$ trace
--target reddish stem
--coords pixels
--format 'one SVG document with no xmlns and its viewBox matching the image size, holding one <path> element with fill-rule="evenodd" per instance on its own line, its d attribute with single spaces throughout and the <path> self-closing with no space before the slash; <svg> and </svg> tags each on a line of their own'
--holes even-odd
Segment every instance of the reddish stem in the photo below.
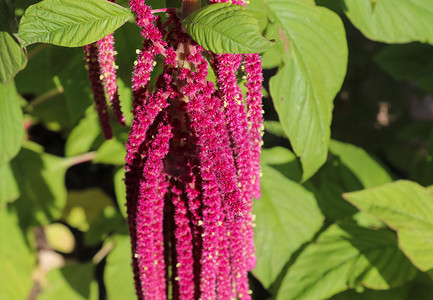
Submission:
<svg viewBox="0 0 433 300">
<path fill-rule="evenodd" d="M 157 9 L 151 10 L 152 15 L 153 14 L 163 12 L 170 12 L 175 11 L 175 8 L 163 8 L 161 9 Z"/>
</svg>

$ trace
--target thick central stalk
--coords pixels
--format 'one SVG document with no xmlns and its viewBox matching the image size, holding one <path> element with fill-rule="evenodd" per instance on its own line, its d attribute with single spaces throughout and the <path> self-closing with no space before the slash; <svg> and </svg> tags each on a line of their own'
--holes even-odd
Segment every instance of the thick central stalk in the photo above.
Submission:
<svg viewBox="0 0 433 300">
<path fill-rule="evenodd" d="M 201 8 L 201 0 L 182 0 L 182 18 L 184 18 L 188 16 L 197 10 Z"/>
</svg>

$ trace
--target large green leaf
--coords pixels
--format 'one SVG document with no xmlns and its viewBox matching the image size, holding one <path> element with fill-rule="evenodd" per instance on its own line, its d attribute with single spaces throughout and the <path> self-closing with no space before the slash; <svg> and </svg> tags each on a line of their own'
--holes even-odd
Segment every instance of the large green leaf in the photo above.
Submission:
<svg viewBox="0 0 433 300">
<path fill-rule="evenodd" d="M 129 236 L 116 236 L 115 241 L 115 246 L 108 256 L 104 274 L 104 280 L 107 291 L 107 298 L 112 300 L 135 299 L 136 296 L 133 279 L 134 275 L 133 274 L 131 262 L 131 246 Z"/>
<path fill-rule="evenodd" d="M 426 271 L 433 268 L 433 193 L 429 190 L 413 182 L 407 181 L 399 181 L 370 189 L 352 193 L 345 194 L 344 198 L 363 210 L 377 217 L 382 220 L 390 227 L 396 230 L 398 234 L 400 247 L 403 251 L 419 269 Z"/>
<path fill-rule="evenodd" d="M 296 182 L 300 181 L 302 177 L 302 168 L 299 161 L 294 153 L 287 149 L 283 147 L 278 146 L 272 148 L 264 149 L 262 150 L 261 161 L 265 163 L 273 168 L 282 174 L 289 179 Z"/>
<path fill-rule="evenodd" d="M 384 70 L 397 80 L 407 80 L 416 84 L 424 90 L 432 92 L 433 90 L 433 46 L 427 44 L 411 43 L 412 44 L 394 45 L 388 46 L 381 50 L 374 58 L 375 60 L 380 66 Z"/>
<path fill-rule="evenodd" d="M 38 299 L 43 300 L 61 299 L 64 300 L 98 300 L 98 285 L 94 277 L 94 265 L 90 262 L 85 264 L 72 264 L 59 269 L 52 269 L 47 275 L 47 280 L 46 285 L 38 297 Z"/>
<path fill-rule="evenodd" d="M 66 156 L 73 156 L 84 153 L 88 152 L 92 147 L 98 137 L 101 133 L 98 116 L 96 112 L 93 107 L 92 107 L 87 110 L 85 117 L 81 119 L 77 126 L 72 130 L 66 142 L 65 148 L 65 152 Z"/>
<path fill-rule="evenodd" d="M 12 204 L 17 208 L 19 215 L 21 224 L 25 227 L 35 225 L 45 225 L 59 218 L 66 201 L 66 189 L 64 181 L 65 172 L 69 165 L 67 161 L 59 157 L 43 153 L 39 153 L 29 149 L 23 148 L 17 157 L 11 161 L 11 167 L 18 184 L 21 194 L 18 200 Z"/>
<path fill-rule="evenodd" d="M 260 53 L 271 47 L 273 43 L 269 41 L 260 34 L 257 21 L 245 7 L 227 3 L 220 3 L 209 5 L 189 15 L 182 23 L 188 32 L 195 41 L 206 49 L 216 53 Z"/>
<path fill-rule="evenodd" d="M 99 148 L 96 153 L 96 157 L 93 161 L 96 163 L 102 163 L 118 165 L 124 165 L 125 161 L 126 151 L 125 144 L 121 142 L 115 138 L 105 141 Z"/>
<path fill-rule="evenodd" d="M 0 168 L 0 210 L 2 210 L 7 202 L 11 202 L 15 200 L 19 197 L 20 193 L 16 180 L 12 172 L 11 168 L 9 164 L 3 164 Z"/>
<path fill-rule="evenodd" d="M 27 46 L 31 44 L 40 42 L 69 47 L 77 47 L 92 43 L 113 32 L 133 16 L 131 11 L 109 1 L 103 0 L 76 0 L 72 1 L 64 0 L 44 0 L 27 8 L 19 24 L 19 36 L 22 41 L 22 46 Z"/>
<path fill-rule="evenodd" d="M 54 46 L 49 48 L 50 58 L 50 70 L 52 74 L 51 76 L 58 76 L 59 83 L 63 89 L 64 94 L 70 119 L 73 122 L 78 121 L 84 114 L 87 108 L 93 104 L 93 95 L 88 75 L 88 73 L 85 68 L 85 63 L 83 60 L 83 52 L 82 48 L 67 48 Z"/>
<path fill-rule="evenodd" d="M 417 41 L 433 43 L 433 7 L 431 2 L 427 0 L 414 0 L 406 1 L 384 0 L 373 1 L 371 0 L 344 0 L 346 14 L 351 21 L 364 35 L 370 39 L 390 43 L 405 43 L 413 41 Z"/>
<path fill-rule="evenodd" d="M 32 281 L 32 272 L 35 261 L 35 257 L 30 250 L 23 234 L 18 225 L 17 217 L 12 213 L 7 210 L 0 210 L 0 269 L 2 273 L 0 283 L 0 299 L 17 300 L 27 299 L 33 284 Z"/>
<path fill-rule="evenodd" d="M 284 65 L 270 81 L 270 87 L 271 95 L 282 125 L 290 140 L 295 153 L 300 157 L 304 172 L 303 179 L 305 180 L 312 176 L 326 160 L 329 140 L 334 95 L 339 91 L 345 75 L 347 60 L 347 48 L 344 29 L 341 19 L 334 13 L 327 9 L 296 0 L 267 0 L 266 2 L 271 17 L 274 21 L 269 30 L 275 34 L 274 38 L 278 39 L 279 55 L 283 57 Z"/>
<path fill-rule="evenodd" d="M 370 164 L 375 167 L 379 167 L 372 158 L 361 149 L 349 144 L 345 144 L 341 143 L 342 148 L 338 152 L 333 149 L 332 152 L 342 154 L 340 157 L 330 156 L 327 163 L 322 167 L 320 172 L 315 177 L 313 181 L 316 188 L 315 193 L 319 206 L 326 217 L 334 221 L 341 220 L 354 219 L 360 224 L 365 227 L 375 228 L 384 227 L 384 224 L 374 217 L 364 212 L 360 212 L 352 205 L 342 198 L 343 193 L 360 190 L 364 188 L 364 182 L 369 182 L 367 177 L 371 175 L 366 172 L 362 172 L 362 167 L 358 170 L 356 167 L 358 159 L 365 160 L 367 165 Z"/>
<path fill-rule="evenodd" d="M 13 0 L 2 0 L 0 3 L 0 54 L 1 52 L 0 61 L 0 84 L 8 84 L 11 80 L 19 71 L 25 67 L 27 60 L 26 55 L 21 48 L 18 42 L 13 36 L 17 31 L 17 24 L 15 18 Z"/>
<path fill-rule="evenodd" d="M 317 241 L 306 248 L 299 256 L 295 262 L 289 269 L 277 295 L 277 299 L 303 299 L 307 300 L 314 299 L 325 299 L 341 291 L 361 285 L 375 289 L 386 289 L 399 286 L 410 280 L 416 275 L 417 271 L 410 262 L 398 248 L 397 241 L 393 233 L 387 230 L 371 230 L 352 224 L 334 224 L 321 234 Z"/>
<path fill-rule="evenodd" d="M 23 139 L 24 132 L 23 115 L 18 95 L 14 84 L 4 85 L 0 83 L 0 156 L 0 166 L 6 163 L 16 155 L 20 150 Z"/>
<path fill-rule="evenodd" d="M 322 168 L 320 174 L 318 174 L 316 182 L 317 186 L 317 197 L 319 205 L 326 216 L 333 220 L 341 220 L 352 217 L 367 227 L 382 227 L 383 225 L 379 220 L 363 212 L 359 212 L 349 203 L 340 196 L 344 193 L 359 190 L 376 186 L 393 181 L 390 176 L 377 161 L 374 160 L 367 152 L 360 148 L 350 144 L 339 142 L 335 140 L 331 140 L 329 149 L 333 155 L 328 159 L 328 163 Z"/>
<path fill-rule="evenodd" d="M 383 167 L 376 161 L 363 149 L 350 144 L 345 143 L 334 140 L 331 140 L 330 145 L 330 151 L 335 155 L 339 156 L 341 160 L 360 181 L 365 188 L 369 188 L 381 185 L 392 181 L 391 177 Z"/>
<path fill-rule="evenodd" d="M 262 197 L 253 202 L 253 210 L 256 215 L 255 240 L 256 250 L 256 254 L 258 258 L 256 267 L 252 272 L 262 283 L 265 287 L 269 287 L 276 278 L 290 258 L 293 252 L 297 250 L 302 244 L 310 240 L 320 228 L 324 219 L 320 212 L 314 198 L 313 194 L 305 189 L 300 185 L 288 179 L 271 167 L 266 165 L 262 165 L 263 176 L 261 180 Z"/>
</svg>

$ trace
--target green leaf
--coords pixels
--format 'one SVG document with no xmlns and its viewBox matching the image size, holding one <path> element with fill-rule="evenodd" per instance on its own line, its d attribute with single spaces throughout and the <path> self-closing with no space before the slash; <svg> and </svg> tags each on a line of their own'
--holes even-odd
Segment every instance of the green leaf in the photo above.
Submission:
<svg viewBox="0 0 433 300">
<path fill-rule="evenodd" d="M 106 207 L 112 207 L 113 205 L 111 198 L 102 190 L 98 188 L 88 188 L 88 189 L 73 191 L 69 191 L 68 194 L 67 203 L 63 211 L 62 220 L 66 221 L 70 225 L 82 231 L 87 231 L 89 228 L 89 224 L 96 220 L 103 212 Z"/>
<path fill-rule="evenodd" d="M 0 84 L 0 157 L 0 166 L 6 163 L 15 156 L 16 156 L 20 149 L 22 144 L 24 132 L 23 115 L 18 95 L 14 83 L 7 85 Z"/>
<path fill-rule="evenodd" d="M 17 31 L 17 26 L 15 18 L 13 0 L 4 0 L 0 2 L 0 54 L 1 52 L 0 61 L 0 84 L 9 84 L 13 77 L 26 66 L 27 59 L 26 55 L 21 48 L 18 42 L 13 36 Z"/>
<path fill-rule="evenodd" d="M 114 185 L 117 203 L 120 210 L 121 214 L 125 220 L 127 218 L 126 199 L 126 188 L 124 180 L 125 178 L 125 168 L 121 168 L 115 173 L 114 178 Z"/>
<path fill-rule="evenodd" d="M 262 150 L 261 161 L 267 164 L 285 176 L 289 179 L 296 182 L 300 182 L 302 175 L 302 168 L 299 161 L 293 152 L 283 147 L 278 146 L 271 148 Z"/>
<path fill-rule="evenodd" d="M 123 234 L 128 234 L 128 228 L 124 219 L 120 216 L 118 212 L 113 206 L 106 207 L 101 214 L 90 224 L 89 230 L 85 233 L 84 240 L 86 245 L 95 246 L 106 240 L 111 235 L 115 232 Z"/>
<path fill-rule="evenodd" d="M 345 75 L 347 62 L 347 48 L 344 29 L 341 19 L 333 12 L 323 7 L 319 7 L 295 0 L 266 0 L 267 5 L 274 23 L 270 30 L 279 35 L 274 37 L 279 40 L 277 46 L 283 59 L 284 65 L 270 81 L 270 92 L 281 123 L 290 141 L 295 153 L 300 156 L 302 165 L 304 171 L 303 180 L 310 178 L 326 160 L 329 140 L 334 96 L 339 91 Z"/>
<path fill-rule="evenodd" d="M 255 240 L 256 250 L 256 254 L 258 258 L 256 266 L 252 273 L 261 281 L 265 288 L 269 287 L 276 278 L 290 258 L 293 252 L 297 250 L 302 244 L 310 240 L 320 228 L 324 219 L 319 210 L 312 193 L 306 190 L 300 185 L 288 179 L 271 167 L 262 164 L 263 177 L 261 179 L 261 184 L 262 194 L 261 198 L 253 202 L 253 210 L 256 215 Z"/>
<path fill-rule="evenodd" d="M 360 209 L 369 213 L 377 217 L 386 223 L 390 227 L 397 231 L 400 247 L 403 251 L 420 270 L 425 271 L 433 268 L 433 193 L 429 190 L 413 182 L 407 181 L 398 181 L 393 183 L 370 189 L 352 193 L 344 194 L 344 198 L 351 202 Z"/>
<path fill-rule="evenodd" d="M 273 46 L 273 43 L 269 41 L 260 34 L 257 21 L 249 12 L 245 7 L 227 3 L 219 3 L 206 6 L 190 15 L 182 21 L 183 25 L 194 40 L 206 49 L 215 53 L 260 53 Z"/>
<path fill-rule="evenodd" d="M 72 264 L 59 269 L 53 269 L 48 273 L 46 286 L 37 298 L 43 300 L 61 299 L 64 300 L 98 300 L 98 285 L 96 281 L 93 277 L 94 271 L 94 265 L 90 262 L 85 264 Z"/>
<path fill-rule="evenodd" d="M 19 199 L 12 204 L 17 208 L 20 219 L 24 228 L 28 226 L 32 226 L 45 225 L 59 218 L 66 201 L 66 190 L 64 180 L 65 172 L 69 165 L 64 159 L 49 154 L 39 153 L 29 149 L 23 148 L 17 157 L 11 161 L 11 165 L 15 178 L 19 178 L 18 184 L 21 195 Z"/>
<path fill-rule="evenodd" d="M 402 287 L 386 290 L 381 290 L 363 289 L 359 288 L 359 290 L 348 290 L 332 297 L 327 300 L 384 300 L 382 299 L 391 300 L 404 300 L 411 299 L 409 294 L 410 290 L 410 286 L 411 285 L 407 284 Z M 420 298 L 411 298 L 414 299 L 422 299 Z M 428 298 L 424 299 L 427 300 Z"/>
<path fill-rule="evenodd" d="M 74 128 L 70 134 L 66 142 L 65 149 L 65 154 L 69 157 L 77 155 L 88 152 L 91 149 L 97 138 L 101 135 L 101 131 L 97 114 L 93 107 L 88 109 L 88 110 L 85 116 Z"/>
<path fill-rule="evenodd" d="M 346 192 L 361 190 L 363 187 L 359 180 L 338 157 L 331 156 L 328 162 L 315 177 L 315 185 L 317 188 L 316 196 L 320 207 L 326 217 L 334 221 L 341 220 L 352 217 L 358 211 L 355 207 L 343 199 L 341 195 Z"/>
<path fill-rule="evenodd" d="M 371 0 L 345 0 L 344 4 L 346 15 L 351 21 L 364 35 L 370 39 L 390 43 L 405 43 L 413 41 L 417 41 L 433 43 L 433 8 L 430 1 L 421 0 L 399 1 L 397 6 L 395 0 L 381 0 L 375 1 L 373 6 Z"/>
<path fill-rule="evenodd" d="M 131 245 L 129 236 L 116 236 L 115 241 L 115 246 L 108 256 L 105 268 L 104 276 L 104 280 L 107 291 L 107 298 L 112 300 L 135 299 L 136 296 L 133 279 L 134 277 L 132 269 L 131 256 Z"/>
<path fill-rule="evenodd" d="M 72 253 L 75 247 L 75 238 L 69 227 L 63 224 L 59 223 L 55 223 L 44 226 L 44 232 L 48 243 L 51 248 L 56 251 L 63 253 Z"/>
<path fill-rule="evenodd" d="M 52 60 L 50 48 L 56 47 L 55 46 L 46 44 L 39 44 L 37 45 L 32 45 L 27 48 L 29 59 L 26 67 L 22 72 L 18 73 L 14 80 L 17 88 L 18 93 L 35 95 L 36 97 L 54 90 L 57 89 L 55 82 L 53 82 L 53 77 L 50 71 L 50 65 L 58 63 L 60 62 Z"/>
<path fill-rule="evenodd" d="M 277 299 L 286 299 L 289 294 L 291 299 L 325 299 L 341 291 L 361 285 L 375 289 L 387 289 L 401 285 L 410 280 L 416 275 L 417 271 L 399 249 L 394 234 L 386 230 L 373 230 L 360 227 L 354 224 L 334 224 L 321 234 L 317 241 L 306 248 L 299 256 L 295 262 L 289 269 L 277 295 Z"/>
<path fill-rule="evenodd" d="M 411 43 L 412 44 L 394 45 L 388 46 L 381 50 L 374 58 L 381 68 L 397 80 L 407 80 L 413 82 L 424 90 L 432 92 L 433 90 L 433 47 L 427 44 Z"/>
<path fill-rule="evenodd" d="M 30 249 L 23 234 L 18 225 L 18 218 L 12 213 L 5 209 L 4 210 L 0 209 L 0 269 L 2 273 L 0 284 L 0 299 L 17 300 L 27 299 L 33 284 L 32 279 L 32 273 L 35 262 L 35 257 Z"/>
<path fill-rule="evenodd" d="M 350 144 L 345 143 L 334 140 L 331 140 L 329 150 L 335 155 L 339 156 L 341 160 L 348 168 L 360 181 L 365 188 L 369 188 L 381 185 L 392 181 L 391 177 L 380 164 L 376 161 L 363 149 Z"/>
<path fill-rule="evenodd" d="M 96 163 L 102 163 L 118 165 L 124 165 L 125 161 L 126 151 L 125 144 L 121 142 L 114 138 L 113 139 L 105 141 L 99 148 L 96 153 L 96 157 L 93 161 Z"/>
<path fill-rule="evenodd" d="M 44 0 L 27 8 L 19 24 L 19 35 L 22 46 L 27 46 L 34 43 L 49 43 L 61 46 L 72 47 L 77 47 L 89 44 L 96 41 L 113 32 L 133 16 L 131 11 L 109 1 L 103 0 L 76 0 L 72 1 L 58 0 Z"/>
<path fill-rule="evenodd" d="M 68 112 L 71 122 L 76 122 L 83 116 L 87 108 L 93 104 L 93 96 L 87 70 L 85 68 L 85 63 L 83 60 L 83 53 L 82 48 L 66 48 L 53 46 L 49 48 L 51 64 L 50 65 L 50 70 L 53 76 L 58 76 L 59 84 L 63 89 L 64 94 L 66 101 Z"/>
<path fill-rule="evenodd" d="M 15 200 L 20 196 L 20 192 L 18 186 L 11 168 L 9 164 L 5 164 L 0 167 L 0 211 L 3 209 L 6 203 L 11 202 Z"/>
<path fill-rule="evenodd" d="M 272 148 L 262 149 L 261 158 L 262 162 L 272 166 L 273 165 L 277 165 L 289 163 L 295 161 L 297 159 L 295 155 L 289 150 L 285 148 L 280 146 L 277 146 Z"/>
<path fill-rule="evenodd" d="M 287 136 L 280 122 L 276 121 L 264 121 L 264 124 L 265 130 L 274 135 L 278 137 L 285 138 L 287 138 Z"/>
</svg>

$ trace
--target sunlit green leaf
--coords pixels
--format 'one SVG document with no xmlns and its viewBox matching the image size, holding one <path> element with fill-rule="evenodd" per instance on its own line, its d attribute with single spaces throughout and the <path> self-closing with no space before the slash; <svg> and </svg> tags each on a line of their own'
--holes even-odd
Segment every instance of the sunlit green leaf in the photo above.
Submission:
<svg viewBox="0 0 433 300">
<path fill-rule="evenodd" d="M 74 250 L 75 244 L 75 240 L 74 236 L 71 231 L 66 225 L 59 223 L 55 223 L 44 226 L 44 232 L 48 243 L 53 250 L 58 251 L 64 253 L 70 253 Z"/>
<path fill-rule="evenodd" d="M 340 142 L 335 140 L 331 140 L 330 145 L 330 151 L 335 155 L 339 156 L 341 160 L 359 180 L 365 188 L 369 188 L 381 185 L 392 181 L 391 177 L 384 168 L 365 151 L 363 149 L 350 144 Z"/>
<path fill-rule="evenodd" d="M 188 32 L 195 41 L 206 49 L 216 53 L 260 53 L 271 47 L 273 43 L 269 41 L 260 34 L 258 25 L 256 20 L 247 9 L 242 6 L 226 3 L 220 3 L 209 5 L 191 14 L 182 22 Z"/>
<path fill-rule="evenodd" d="M 69 165 L 61 158 L 48 154 L 35 152 L 35 151 L 23 148 L 17 157 L 11 161 L 11 167 L 18 184 L 21 194 L 18 200 L 12 204 L 17 208 L 20 219 L 24 227 L 28 226 L 45 225 L 59 218 L 66 201 L 66 189 L 64 181 L 65 172 Z"/>
<path fill-rule="evenodd" d="M 19 100 L 19 97 L 16 91 L 14 84 L 4 85 L 0 83 L 0 156 L 0 166 L 6 163 L 15 156 L 16 156 L 20 149 L 23 139 L 24 132 L 23 115 Z"/>
<path fill-rule="evenodd" d="M 123 165 L 125 162 L 126 151 L 125 144 L 120 142 L 116 139 L 112 139 L 104 142 L 99 148 L 96 153 L 96 157 L 93 161 L 96 163 L 103 163 L 119 165 Z"/>
<path fill-rule="evenodd" d="M 15 200 L 19 197 L 20 193 L 17 183 L 11 168 L 9 164 L 3 164 L 0 168 L 0 210 L 2 210 L 7 202 L 11 202 Z"/>
<path fill-rule="evenodd" d="M 131 262 L 131 245 L 129 236 L 116 236 L 114 249 L 109 253 L 107 260 L 104 275 L 104 281 L 106 285 L 107 293 L 107 297 L 112 300 L 135 299 L 136 296 L 133 279 L 134 277 Z"/>
<path fill-rule="evenodd" d="M 433 193 L 429 190 L 413 182 L 405 181 L 398 181 L 378 187 L 362 191 L 345 194 L 344 198 L 363 210 L 377 217 L 383 221 L 389 226 L 397 231 L 399 239 L 400 246 L 403 251 L 420 270 L 426 271 L 433 268 Z"/>
<path fill-rule="evenodd" d="M 17 24 L 15 19 L 14 4 L 12 0 L 4 0 L 0 2 L 0 79 L 0 84 L 9 84 L 11 80 L 19 71 L 25 67 L 27 60 L 26 55 L 13 35 L 17 32 Z"/>
<path fill-rule="evenodd" d="M 295 250 L 296 250 L 304 243 L 310 240 L 322 225 L 323 217 L 318 208 L 312 193 L 306 190 L 298 184 L 288 179 L 271 167 L 266 165 L 262 165 L 263 176 L 261 180 L 262 197 L 253 202 L 253 210 L 256 215 L 255 240 L 256 250 L 256 254 L 258 258 L 256 267 L 252 272 L 261 282 L 265 287 L 269 287 L 276 278 Z"/>
<path fill-rule="evenodd" d="M 87 112 L 85 116 L 74 128 L 70 134 L 66 142 L 65 149 L 66 156 L 73 156 L 87 152 L 91 149 L 97 138 L 101 133 L 98 116 L 96 112 L 92 106 Z"/>
<path fill-rule="evenodd" d="M 348 288 L 353 288 L 359 285 L 375 289 L 386 289 L 399 286 L 410 280 L 416 275 L 417 271 L 410 262 L 398 248 L 397 241 L 393 233 L 387 230 L 374 230 L 363 228 L 353 224 L 334 224 L 321 234 L 317 241 L 306 248 L 299 256 L 295 262 L 289 269 L 278 292 L 277 299 L 303 299 L 307 300 L 314 299 L 325 299 Z"/>
<path fill-rule="evenodd" d="M 289 138 L 294 151 L 301 159 L 302 166 L 304 171 L 303 178 L 305 180 L 312 176 L 326 160 L 329 140 L 334 96 L 339 90 L 346 72 L 347 56 L 347 49 L 344 29 L 341 19 L 333 12 L 325 8 L 294 0 L 265 0 L 273 22 L 270 29 L 275 34 L 274 38 L 278 40 L 279 55 L 283 57 L 284 65 L 270 81 L 270 87 L 271 95 L 281 123 Z"/>
<path fill-rule="evenodd" d="M 390 43 L 405 43 L 413 41 L 417 41 L 433 43 L 433 7 L 430 1 L 420 0 L 403 1 L 387 0 L 381 0 L 375 1 L 373 6 L 371 0 L 345 0 L 344 5 L 345 11 L 347 16 L 351 21 L 364 35 L 370 39 Z"/>
<path fill-rule="evenodd" d="M 94 277 L 94 265 L 90 262 L 85 264 L 72 264 L 59 269 L 54 269 L 49 272 L 47 276 L 46 285 L 38 297 L 38 299 L 43 300 L 61 299 L 64 300 L 98 300 L 98 285 Z"/>
<path fill-rule="evenodd" d="M 0 209 L 0 269 L 2 273 L 0 283 L 0 299 L 17 300 L 27 299 L 33 284 L 32 279 L 32 273 L 35 263 L 35 256 L 29 248 L 25 237 L 18 224 L 18 218 L 11 212 L 5 209 Z"/>
<path fill-rule="evenodd" d="M 109 1 L 103 0 L 76 0 L 72 1 L 58 0 L 44 0 L 27 8 L 19 24 L 19 36 L 24 47 L 34 43 L 49 43 L 61 46 L 72 47 L 82 46 L 94 42 L 111 33 L 133 16 L 131 11 Z"/>
<path fill-rule="evenodd" d="M 124 168 L 121 168 L 115 173 L 114 178 L 114 185 L 117 203 L 119 207 L 120 211 L 122 215 L 125 219 L 127 218 L 126 205 L 126 188 L 124 180 L 125 178 L 125 172 Z"/>
</svg>

